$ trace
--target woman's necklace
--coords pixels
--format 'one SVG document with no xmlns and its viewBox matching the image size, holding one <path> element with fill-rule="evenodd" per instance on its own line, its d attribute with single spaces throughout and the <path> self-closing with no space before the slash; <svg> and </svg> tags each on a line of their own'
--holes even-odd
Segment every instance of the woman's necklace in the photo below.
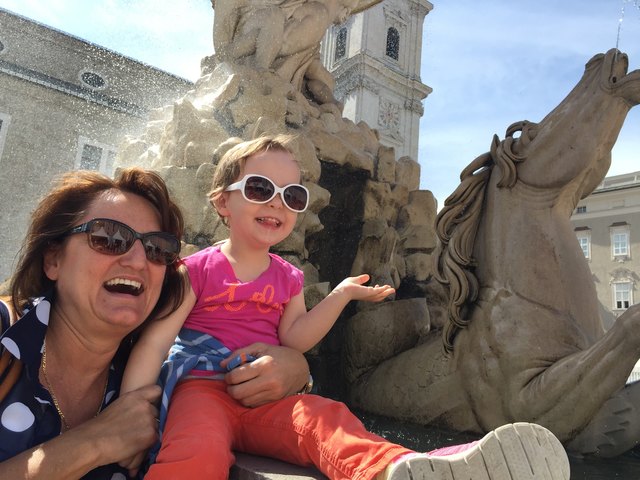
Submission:
<svg viewBox="0 0 640 480">
<path fill-rule="evenodd" d="M 43 342 L 43 347 L 41 363 L 41 367 L 44 379 L 48 390 L 52 398 L 53 402 L 61 421 L 63 427 L 61 433 L 70 429 L 70 427 L 60 407 L 56 396 L 49 380 L 46 371 L 46 342 Z M 94 418 L 100 413 L 103 401 L 105 396 L 108 383 L 108 374 L 105 383 L 103 393 L 99 404 L 98 409 L 94 416 Z"/>
</svg>

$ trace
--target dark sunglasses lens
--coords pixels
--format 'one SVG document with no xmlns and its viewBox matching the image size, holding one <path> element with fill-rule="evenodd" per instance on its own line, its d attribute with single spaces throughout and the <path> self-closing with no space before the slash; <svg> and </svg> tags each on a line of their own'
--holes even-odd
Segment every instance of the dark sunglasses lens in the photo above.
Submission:
<svg viewBox="0 0 640 480">
<path fill-rule="evenodd" d="M 166 265 L 169 265 L 177 259 L 179 251 L 179 243 L 175 237 L 167 235 L 154 234 L 144 237 L 144 246 L 146 255 L 149 260 L 155 263 Z"/>
<path fill-rule="evenodd" d="M 284 194 L 284 201 L 292 210 L 296 211 L 300 211 L 304 210 L 307 204 L 307 198 L 308 196 L 307 191 L 299 186 L 290 186 L 285 189 Z"/>
<path fill-rule="evenodd" d="M 246 181 L 244 191 L 245 196 L 249 200 L 257 202 L 266 202 L 271 199 L 274 193 L 274 186 L 272 182 L 265 178 L 259 177 L 249 177 Z"/>
<path fill-rule="evenodd" d="M 94 222 L 89 233 L 89 241 L 92 248 L 102 253 L 114 255 L 120 255 L 128 251 L 135 239 L 133 232 L 128 229 L 123 225 L 113 222 L 100 220 Z"/>
</svg>

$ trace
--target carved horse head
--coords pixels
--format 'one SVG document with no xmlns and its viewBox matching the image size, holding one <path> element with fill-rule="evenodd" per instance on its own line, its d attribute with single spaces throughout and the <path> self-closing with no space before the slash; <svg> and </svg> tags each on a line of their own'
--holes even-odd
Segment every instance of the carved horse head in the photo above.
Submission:
<svg viewBox="0 0 640 480">
<path fill-rule="evenodd" d="M 628 56 L 612 48 L 608 53 L 595 55 L 586 65 L 583 77 L 562 102 L 538 124 L 526 121 L 515 123 L 508 128 L 503 141 L 494 136 L 489 152 L 478 157 L 465 168 L 460 176 L 461 183 L 446 201 L 436 221 L 436 230 L 440 243 L 436 258 L 435 278 L 449 288 L 449 319 L 443 330 L 443 342 L 446 351 L 452 352 L 455 335 L 469 324 L 471 307 L 476 302 L 479 290 L 474 249 L 479 230 L 486 234 L 492 230 L 479 228 L 483 222 L 488 222 L 487 192 L 512 191 L 517 185 L 553 196 L 553 208 L 560 208 L 567 221 L 580 198 L 586 197 L 603 179 L 610 165 L 611 151 L 629 110 L 640 102 L 640 69 L 627 74 Z M 508 215 L 509 209 L 506 204 L 501 212 L 491 211 L 493 215 Z"/>
</svg>

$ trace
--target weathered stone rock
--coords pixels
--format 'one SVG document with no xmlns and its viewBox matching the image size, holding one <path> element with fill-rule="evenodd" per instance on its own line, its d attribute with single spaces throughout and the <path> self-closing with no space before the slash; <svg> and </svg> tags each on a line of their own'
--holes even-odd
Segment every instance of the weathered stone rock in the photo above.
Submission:
<svg viewBox="0 0 640 480">
<path fill-rule="evenodd" d="M 419 163 L 409 157 L 405 156 L 398 159 L 396 166 L 396 174 L 395 183 L 405 185 L 409 191 L 417 190 L 419 188 L 420 180 L 420 167 Z"/>
<path fill-rule="evenodd" d="M 346 372 L 346 378 L 348 382 L 354 381 L 380 362 L 392 357 L 415 346 L 430 330 L 429 316 L 425 299 L 408 299 L 378 304 L 359 312 L 348 320 L 345 332 Z M 362 345 L 367 345 L 366 349 L 362 349 Z"/>
<path fill-rule="evenodd" d="M 126 167 L 136 165 L 141 165 L 139 160 L 146 152 L 150 146 L 144 139 L 138 139 L 127 137 L 119 151 L 116 161 L 119 167 Z"/>
<path fill-rule="evenodd" d="M 195 97 L 194 105 L 201 108 L 209 108 L 212 110 L 223 108 L 237 98 L 241 85 L 241 76 L 237 74 L 229 74 L 229 66 L 225 64 L 218 66 L 212 75 L 211 73 L 208 80 L 201 83 L 201 93 Z"/>
<path fill-rule="evenodd" d="M 362 235 L 350 274 L 354 276 L 364 273 L 371 275 L 371 284 L 388 285 L 396 287 L 400 286 L 400 277 L 395 267 L 394 259 L 398 237 L 398 233 L 381 218 L 373 218 L 366 221 L 363 226 Z"/>
<path fill-rule="evenodd" d="M 413 253 L 405 257 L 407 277 L 413 278 L 416 281 L 425 281 L 431 277 L 433 265 L 433 260 L 431 255 L 426 253 Z"/>
<path fill-rule="evenodd" d="M 369 127 L 369 126 L 365 121 L 361 121 L 356 125 L 362 135 L 362 138 L 364 142 L 364 150 L 368 153 L 372 155 L 376 155 L 378 151 L 380 145 L 378 132 Z"/>
<path fill-rule="evenodd" d="M 232 102 L 229 106 L 229 110 L 232 116 L 234 127 L 241 129 L 250 124 L 260 117 L 265 117 L 270 119 L 273 123 L 273 130 L 280 131 L 285 131 L 285 116 L 287 107 L 285 99 L 270 93 L 266 95 L 254 86 L 244 89 L 242 98 Z"/>
<path fill-rule="evenodd" d="M 321 283 L 316 283 L 307 285 L 304 287 L 304 291 L 305 303 L 308 311 L 314 307 L 328 295 L 331 290 L 329 282 L 323 282 Z"/>
<path fill-rule="evenodd" d="M 390 218 L 395 216 L 397 212 L 397 206 L 394 202 L 390 185 L 386 183 L 371 181 L 367 181 L 363 196 L 363 201 L 364 205 L 363 220 L 379 219 L 383 219 L 388 222 Z"/>
<path fill-rule="evenodd" d="M 411 252 L 420 251 L 425 253 L 429 253 L 433 251 L 437 244 L 437 238 L 433 227 L 424 225 L 410 225 L 399 230 L 400 241 L 404 252 Z"/>
<path fill-rule="evenodd" d="M 378 150 L 377 155 L 375 179 L 380 182 L 395 183 L 396 179 L 396 169 L 395 150 L 391 147 L 386 147 L 381 145 Z"/>
<path fill-rule="evenodd" d="M 305 262 L 301 265 L 300 269 L 303 271 L 306 285 L 311 285 L 320 283 L 320 275 L 318 269 L 312 264 L 308 262 Z"/>
<path fill-rule="evenodd" d="M 332 113 L 328 113 L 324 112 L 326 113 L 321 113 L 320 118 L 326 129 L 330 133 L 335 134 L 340 131 L 340 127 L 337 122 L 335 117 Z"/>
<path fill-rule="evenodd" d="M 321 164 L 316 154 L 315 145 L 305 136 L 301 135 L 296 138 L 294 146 L 294 154 L 300 165 L 303 179 L 309 182 L 315 183 L 319 180 L 321 172 Z M 319 194 L 322 199 L 324 199 L 326 195 L 320 195 L 319 191 L 315 191 L 311 198 L 315 201 Z M 324 205 L 328 204 L 328 197 L 327 201 Z"/>
<path fill-rule="evenodd" d="M 387 216 L 389 220 L 390 225 L 396 225 L 399 212 L 402 207 L 408 204 L 409 200 L 409 192 L 406 186 L 398 184 L 394 184 L 396 185 L 392 185 L 391 192 L 391 198 L 393 202 L 393 206 L 389 212 Z"/>
<path fill-rule="evenodd" d="M 231 137 L 222 142 L 218 146 L 214 151 L 212 155 L 211 161 L 213 164 L 217 164 L 224 154 L 230 149 L 242 142 L 242 138 L 238 137 Z"/>
<path fill-rule="evenodd" d="M 202 223 L 202 218 L 206 204 L 203 198 L 205 192 L 199 191 L 194 195 L 180 195 L 178 192 L 188 191 L 193 192 L 193 180 L 196 175 L 196 169 L 192 167 L 188 168 L 173 166 L 166 166 L 161 171 L 168 188 L 171 193 L 176 192 L 174 196 L 176 202 L 182 211 L 185 222 L 185 230 L 191 232 L 197 232 L 199 227 Z"/>
<path fill-rule="evenodd" d="M 235 452 L 236 462 L 231 468 L 229 475 L 229 480 L 327 480 L 327 477 L 313 467 L 302 467 L 284 462 L 264 457 L 245 454 L 239 452 Z"/>
<path fill-rule="evenodd" d="M 314 142 L 319 159 L 325 161 L 352 168 L 367 171 L 371 176 L 373 173 L 373 166 L 374 162 L 372 157 L 362 152 L 355 151 L 350 145 L 339 136 L 335 135 L 323 130 L 308 132 L 310 139 Z"/>
<path fill-rule="evenodd" d="M 414 190 L 409 193 L 408 203 L 402 207 L 398 216 L 397 227 L 402 228 L 411 225 L 423 225 L 435 229 L 436 205 L 436 201 L 431 191 L 423 190 Z"/>
</svg>

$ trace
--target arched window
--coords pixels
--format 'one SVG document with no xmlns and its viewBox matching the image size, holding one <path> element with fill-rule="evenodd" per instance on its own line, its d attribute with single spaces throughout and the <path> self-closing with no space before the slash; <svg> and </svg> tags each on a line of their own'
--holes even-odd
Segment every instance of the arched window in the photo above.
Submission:
<svg viewBox="0 0 640 480">
<path fill-rule="evenodd" d="M 347 29 L 343 27 L 339 29 L 336 38 L 336 45 L 335 50 L 334 61 L 338 60 L 342 58 L 346 55 L 347 37 Z"/>
<path fill-rule="evenodd" d="M 386 55 L 394 59 L 394 60 L 398 60 L 399 56 L 399 45 L 400 41 L 398 29 L 391 27 L 387 30 L 386 45 Z"/>
</svg>

